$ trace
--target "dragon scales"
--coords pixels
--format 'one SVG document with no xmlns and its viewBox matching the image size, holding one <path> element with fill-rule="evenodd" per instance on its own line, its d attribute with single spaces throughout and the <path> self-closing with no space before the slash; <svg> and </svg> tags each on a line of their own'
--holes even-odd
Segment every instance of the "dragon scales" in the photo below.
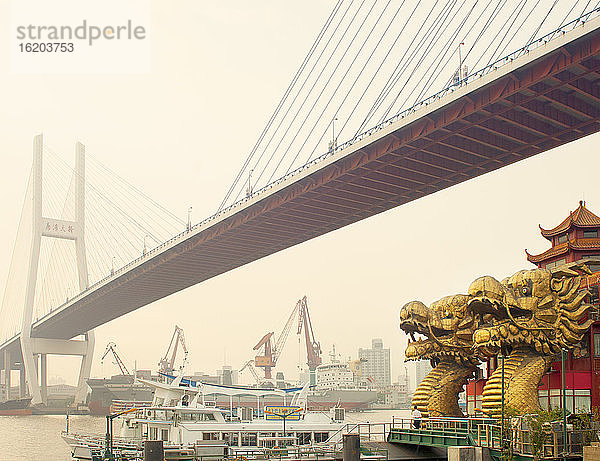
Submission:
<svg viewBox="0 0 600 461">
<path fill-rule="evenodd" d="M 539 411 L 538 388 L 540 381 L 562 349 L 572 349 L 575 355 L 581 354 L 580 342 L 593 320 L 584 321 L 591 306 L 583 301 L 589 293 L 581 288 L 582 273 L 590 273 L 584 264 L 572 264 L 551 270 L 539 269 L 520 271 L 500 282 L 489 276 L 480 277 L 472 283 L 469 289 L 468 310 L 480 315 L 482 322 L 473 335 L 474 349 L 492 358 L 502 351 L 507 355 L 504 365 L 504 391 L 505 405 L 523 414 Z M 484 387 L 482 409 L 493 416 L 501 413 L 502 383 L 502 367 L 498 366 Z"/>
</svg>

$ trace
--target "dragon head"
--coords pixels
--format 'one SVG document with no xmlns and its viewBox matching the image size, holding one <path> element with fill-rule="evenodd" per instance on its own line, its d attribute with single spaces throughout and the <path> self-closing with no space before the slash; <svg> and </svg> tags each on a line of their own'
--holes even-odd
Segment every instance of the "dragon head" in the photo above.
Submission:
<svg viewBox="0 0 600 461">
<path fill-rule="evenodd" d="M 427 307 L 421 301 L 412 301 L 403 306 L 400 312 L 400 328 L 412 337 L 405 351 L 405 361 L 425 359 L 434 360 L 444 357 L 448 357 L 465 362 L 477 363 L 472 348 L 472 339 L 477 320 L 468 308 L 469 297 L 465 295 L 446 296 Z M 415 339 L 415 333 L 425 336 L 425 339 Z"/>
<path fill-rule="evenodd" d="M 480 277 L 471 284 L 468 291 L 470 298 L 468 305 L 470 309 L 480 315 L 482 324 L 473 335 L 474 347 L 486 355 L 495 355 L 501 346 L 513 346 L 519 344 L 526 344 L 532 346 L 540 353 L 550 355 L 559 352 L 561 348 L 574 348 L 579 344 L 592 321 L 581 323 L 591 306 L 583 301 L 589 292 L 580 288 L 583 273 L 589 273 L 589 269 L 583 264 L 576 263 L 551 270 L 544 269 L 522 270 L 500 282 L 491 276 Z"/>
</svg>

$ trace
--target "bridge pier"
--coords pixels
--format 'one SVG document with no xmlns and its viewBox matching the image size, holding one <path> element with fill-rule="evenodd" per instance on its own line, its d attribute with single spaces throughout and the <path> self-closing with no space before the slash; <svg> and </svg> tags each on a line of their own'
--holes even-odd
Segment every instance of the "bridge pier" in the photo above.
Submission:
<svg viewBox="0 0 600 461">
<path fill-rule="evenodd" d="M 22 362 L 19 368 L 19 397 L 22 398 L 26 396 L 27 394 L 27 386 L 25 369 L 23 364 Z"/>
<path fill-rule="evenodd" d="M 33 405 L 47 404 L 47 354 L 82 356 L 75 403 L 84 403 L 87 395 L 87 380 L 90 375 L 94 344 L 94 331 L 85 332 L 85 340 L 56 339 L 32 337 L 33 315 L 41 241 L 42 237 L 64 239 L 74 241 L 79 287 L 82 292 L 89 286 L 87 262 L 85 247 L 85 147 L 80 143 L 76 143 L 76 162 L 74 174 L 75 184 L 75 221 L 44 217 L 42 213 L 42 183 L 43 137 L 40 133 L 34 139 L 34 155 L 32 175 L 33 183 L 33 232 L 31 244 L 28 274 L 20 340 L 26 379 Z"/>
<path fill-rule="evenodd" d="M 47 354 L 43 353 L 40 356 L 40 389 L 42 401 L 43 403 L 47 404 Z"/>
<path fill-rule="evenodd" d="M 3 400 L 10 400 L 11 375 L 11 356 L 10 351 L 6 350 L 4 352 L 4 393 Z"/>
</svg>

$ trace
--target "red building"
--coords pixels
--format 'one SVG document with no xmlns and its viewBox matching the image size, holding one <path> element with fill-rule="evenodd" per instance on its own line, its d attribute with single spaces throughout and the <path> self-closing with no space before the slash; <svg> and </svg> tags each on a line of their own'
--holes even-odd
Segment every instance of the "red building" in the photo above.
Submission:
<svg viewBox="0 0 600 461">
<path fill-rule="evenodd" d="M 600 323 L 598 314 L 600 274 L 600 218 L 586 208 L 585 203 L 581 201 L 578 208 L 572 212 L 558 225 L 551 229 L 540 228 L 542 236 L 549 240 L 552 246 L 541 254 L 533 255 L 526 252 L 527 260 L 541 268 L 552 268 L 567 263 L 591 258 L 587 265 L 594 274 L 585 277 L 581 285 L 592 293 L 589 301 L 594 307 L 590 315 L 596 321 L 585 336 L 583 342 L 582 353 L 576 357 L 570 351 L 565 364 L 566 407 L 570 411 L 589 411 L 593 408 L 600 409 Z M 562 403 L 562 377 L 561 361 L 552 364 L 550 371 L 545 375 L 539 388 L 539 399 L 543 409 L 560 408 Z M 483 387 L 496 366 L 496 360 L 490 359 L 487 364 L 485 377 L 472 380 L 467 384 L 467 412 L 473 416 L 475 408 L 481 408 Z"/>
</svg>

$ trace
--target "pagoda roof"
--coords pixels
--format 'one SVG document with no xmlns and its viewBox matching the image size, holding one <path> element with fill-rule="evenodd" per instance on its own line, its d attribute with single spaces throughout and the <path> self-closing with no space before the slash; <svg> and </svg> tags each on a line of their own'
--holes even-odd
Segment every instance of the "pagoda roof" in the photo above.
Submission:
<svg viewBox="0 0 600 461">
<path fill-rule="evenodd" d="M 557 226 L 551 229 L 545 229 L 540 226 L 541 234 L 550 241 L 554 235 L 555 236 L 564 233 L 573 227 L 586 228 L 600 228 L 600 217 L 599 217 L 587 209 L 584 202 L 580 200 L 578 209 L 573 211 Z"/>
<path fill-rule="evenodd" d="M 526 249 L 527 260 L 533 263 L 538 263 L 556 256 L 559 256 L 566 253 L 570 250 L 600 250 L 600 238 L 587 238 L 585 239 L 576 239 L 572 241 L 569 241 L 556 245 L 542 253 L 537 255 L 529 254 Z"/>
</svg>

